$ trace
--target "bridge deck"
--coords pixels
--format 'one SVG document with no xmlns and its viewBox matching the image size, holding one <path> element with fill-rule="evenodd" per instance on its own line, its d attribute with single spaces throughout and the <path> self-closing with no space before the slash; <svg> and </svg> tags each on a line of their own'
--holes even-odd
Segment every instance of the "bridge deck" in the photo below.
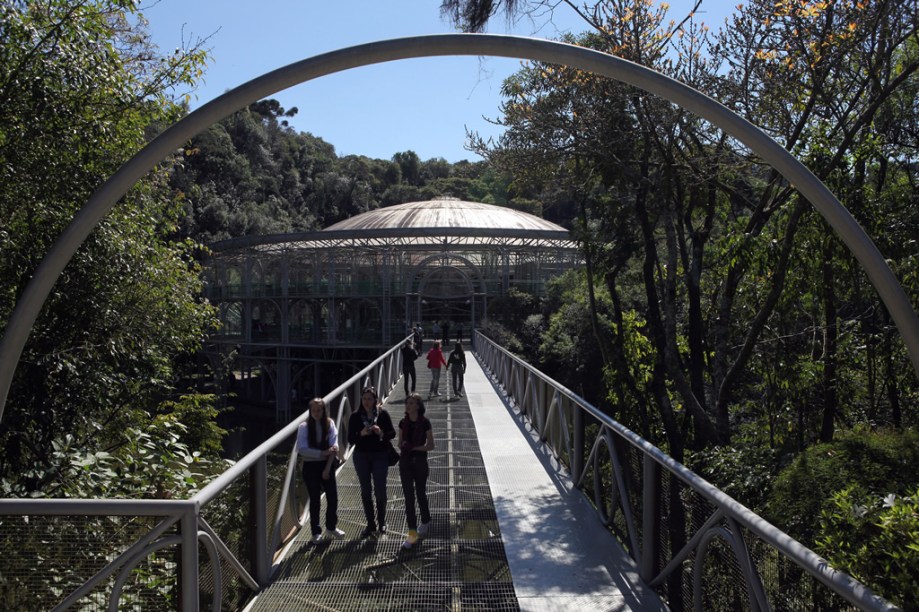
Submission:
<svg viewBox="0 0 919 612">
<path fill-rule="evenodd" d="M 400 548 L 406 530 L 403 499 L 396 468 L 389 470 L 387 519 L 388 535 L 358 540 L 364 524 L 356 476 L 350 461 L 339 471 L 339 527 L 347 533 L 344 539 L 311 546 L 309 529 L 305 529 L 287 549 L 275 581 L 250 604 L 249 610 L 657 610 L 665 609 L 655 593 L 641 583 L 633 564 L 584 498 L 574 489 L 566 473 L 544 451 L 503 400 L 469 352 L 464 398 L 447 397 L 448 372 L 441 379 L 441 395 L 426 402 L 427 416 L 433 423 L 437 448 L 429 456 L 431 471 L 428 487 L 433 526 L 430 535 L 409 552 Z M 401 417 L 404 394 L 400 385 L 386 403 L 395 422 Z M 431 377 L 421 358 L 416 365 L 418 375 L 417 390 L 426 396 Z"/>
</svg>

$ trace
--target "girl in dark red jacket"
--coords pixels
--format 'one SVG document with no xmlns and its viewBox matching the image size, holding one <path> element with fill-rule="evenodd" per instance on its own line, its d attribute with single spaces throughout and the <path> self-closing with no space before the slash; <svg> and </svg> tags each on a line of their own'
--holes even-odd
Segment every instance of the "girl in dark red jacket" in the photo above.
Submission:
<svg viewBox="0 0 919 612">
<path fill-rule="evenodd" d="M 435 341 L 433 346 L 427 354 L 428 368 L 431 369 L 432 379 L 429 392 L 429 399 L 433 396 L 439 396 L 439 385 L 441 370 L 441 366 L 448 367 L 442 351 L 440 341 Z"/>
</svg>

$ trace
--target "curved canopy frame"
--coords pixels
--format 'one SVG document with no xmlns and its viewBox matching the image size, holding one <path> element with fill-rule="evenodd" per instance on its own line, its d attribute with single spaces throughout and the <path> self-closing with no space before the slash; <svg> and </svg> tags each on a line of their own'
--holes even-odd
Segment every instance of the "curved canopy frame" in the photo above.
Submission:
<svg viewBox="0 0 919 612">
<path fill-rule="evenodd" d="M 648 68 L 601 52 L 559 42 L 516 36 L 480 34 L 442 34 L 394 39 L 355 46 L 315 56 L 262 75 L 214 99 L 166 130 L 120 168 L 90 198 L 45 256 L 18 302 L 6 326 L 0 348 L 0 419 L 18 360 L 40 310 L 57 279 L 80 245 L 120 198 L 149 171 L 190 138 L 235 111 L 279 91 L 316 78 L 362 66 L 412 58 L 443 56 L 498 56 L 566 65 L 617 80 L 668 100 L 705 119 L 745 144 L 785 177 L 822 214 L 858 260 L 887 307 L 909 351 L 914 370 L 919 377 L 919 320 L 900 284 L 874 243 L 826 186 L 789 152 L 748 121 L 701 92 Z"/>
</svg>

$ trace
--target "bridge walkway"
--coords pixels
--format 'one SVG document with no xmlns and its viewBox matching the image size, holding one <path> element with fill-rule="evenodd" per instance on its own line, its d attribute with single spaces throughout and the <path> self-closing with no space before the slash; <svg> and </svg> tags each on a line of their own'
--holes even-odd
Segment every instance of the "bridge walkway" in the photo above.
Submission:
<svg viewBox="0 0 919 612">
<path fill-rule="evenodd" d="M 575 490 L 564 469 L 551 458 L 509 406 L 470 352 L 465 380 L 465 397 L 447 396 L 448 372 L 441 377 L 441 395 L 425 402 L 434 429 L 436 449 L 428 455 L 431 468 L 428 489 L 433 525 L 430 535 L 409 552 L 400 548 L 406 532 L 404 502 L 396 468 L 390 469 L 388 483 L 387 535 L 360 540 L 358 535 L 365 526 L 356 475 L 349 460 L 338 473 L 339 527 L 346 532 L 345 538 L 313 545 L 307 528 L 285 549 L 280 569 L 271 586 L 263 590 L 246 609 L 254 610 L 665 610 L 656 593 L 642 583 L 633 562 L 603 525 L 585 498 Z M 404 393 L 401 383 L 385 403 L 396 424 L 403 414 Z M 426 398 L 431 377 L 423 357 L 415 364 L 418 375 L 417 389 Z"/>
</svg>

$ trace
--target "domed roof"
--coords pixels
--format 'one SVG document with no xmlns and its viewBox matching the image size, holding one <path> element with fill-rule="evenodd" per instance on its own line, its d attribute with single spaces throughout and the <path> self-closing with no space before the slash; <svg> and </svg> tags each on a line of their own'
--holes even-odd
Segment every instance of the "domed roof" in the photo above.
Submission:
<svg viewBox="0 0 919 612">
<path fill-rule="evenodd" d="M 461 230 L 466 229 L 488 230 L 493 229 L 525 231 L 568 232 L 565 228 L 525 212 L 503 207 L 481 203 L 464 201 L 454 198 L 440 198 L 427 201 L 412 202 L 378 209 L 360 214 L 335 224 L 322 231 L 343 231 L 445 229 Z"/>
<path fill-rule="evenodd" d="M 322 231 L 302 232 L 285 234 L 244 236 L 209 244 L 211 250 L 230 252 L 250 249 L 258 252 L 340 248 L 364 249 L 396 247 L 420 250 L 431 248 L 506 248 L 577 249 L 566 228 L 530 214 L 508 208 L 450 198 L 439 198 L 433 200 L 407 203 L 378 209 L 360 214 L 330 226 Z"/>
</svg>

